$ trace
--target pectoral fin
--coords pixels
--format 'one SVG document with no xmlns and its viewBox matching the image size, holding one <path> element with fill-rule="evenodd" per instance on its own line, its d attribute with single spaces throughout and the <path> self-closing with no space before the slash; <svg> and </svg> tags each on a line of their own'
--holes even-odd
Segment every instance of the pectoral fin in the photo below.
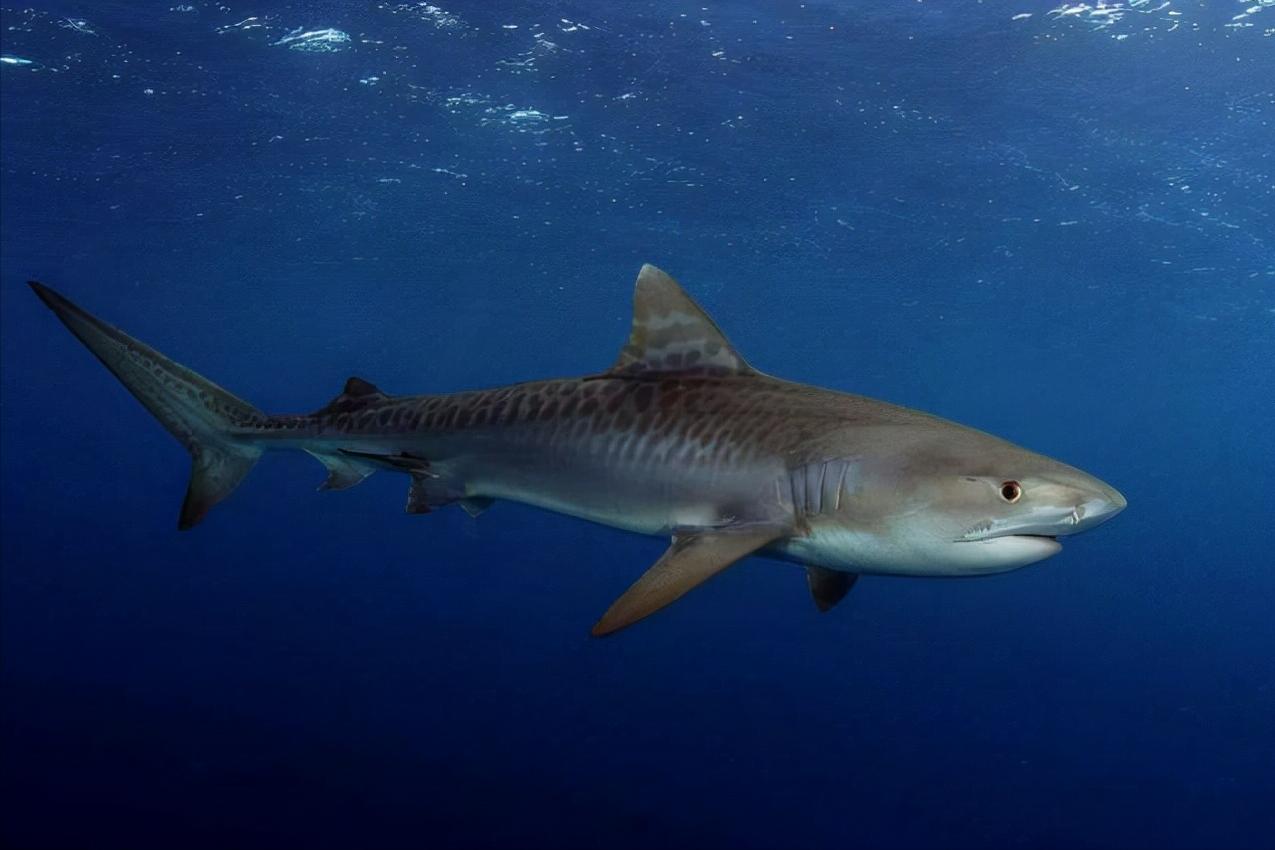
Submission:
<svg viewBox="0 0 1275 850">
<path fill-rule="evenodd" d="M 807 579 L 811 594 L 816 606 L 820 612 L 828 611 L 841 601 L 858 579 L 858 574 L 839 571 L 817 566 L 809 565 L 806 569 Z"/>
<path fill-rule="evenodd" d="M 621 596 L 612 605 L 592 629 L 593 637 L 610 634 L 654 613 L 751 553 L 781 537 L 785 533 L 779 528 L 766 528 L 746 531 L 713 531 L 674 535 L 671 546 L 658 561 Z"/>
</svg>

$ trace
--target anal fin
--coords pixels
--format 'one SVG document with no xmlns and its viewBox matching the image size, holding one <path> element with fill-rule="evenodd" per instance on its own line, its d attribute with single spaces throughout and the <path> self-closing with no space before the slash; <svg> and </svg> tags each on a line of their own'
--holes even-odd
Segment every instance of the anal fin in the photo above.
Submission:
<svg viewBox="0 0 1275 850">
<path fill-rule="evenodd" d="M 736 530 L 708 531 L 674 535 L 671 545 L 661 558 L 622 595 L 617 599 L 592 629 L 592 636 L 608 635 L 654 613 L 750 554 L 784 535 L 784 530 L 772 526 L 753 530 Z"/>
<path fill-rule="evenodd" d="M 816 606 L 820 612 L 827 612 L 841 601 L 858 579 L 858 574 L 834 570 L 819 566 L 809 565 L 805 569 L 810 592 Z"/>
<path fill-rule="evenodd" d="M 433 510 L 464 498 L 464 492 L 460 488 L 451 486 L 446 480 L 434 474 L 419 471 L 411 473 L 411 482 L 405 509 L 407 513 L 420 514 L 432 512 Z"/>
<path fill-rule="evenodd" d="M 318 489 L 322 491 L 347 489 L 360 483 L 377 470 L 375 466 L 344 454 L 331 454 L 308 450 L 306 451 L 322 463 L 328 472 L 328 476 Z"/>
<path fill-rule="evenodd" d="M 467 495 L 462 481 L 431 465 L 428 459 L 408 452 L 386 453 L 366 452 L 349 449 L 338 449 L 337 456 L 310 452 L 329 468 L 329 478 L 321 489 L 338 489 L 356 484 L 372 472 L 381 469 L 408 473 L 411 481 L 405 507 L 407 513 L 418 514 L 429 513 L 438 508 L 457 502 L 472 516 L 476 516 L 489 507 L 493 500 L 485 497 Z"/>
</svg>

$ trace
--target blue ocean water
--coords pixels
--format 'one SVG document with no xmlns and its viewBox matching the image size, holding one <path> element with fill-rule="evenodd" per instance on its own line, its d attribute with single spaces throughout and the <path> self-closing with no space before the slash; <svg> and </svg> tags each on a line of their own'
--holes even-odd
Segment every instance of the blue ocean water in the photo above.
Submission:
<svg viewBox="0 0 1275 850">
<path fill-rule="evenodd" d="M 0 22 L 0 384 L 3 843 L 16 847 L 1275 847 L 1275 522 L 1275 5 L 1270 2 L 648 2 L 60 2 L 4 9 Z M 268 411 L 312 411 L 358 374 L 393 392 L 439 392 L 604 369 L 626 336 L 633 275 L 647 261 L 676 274 L 754 365 L 770 373 L 918 407 L 998 434 L 1102 476 L 1128 496 L 1126 513 L 1035 567 L 972 581 L 865 578 L 837 610 L 816 614 L 797 568 L 754 558 L 623 635 L 592 641 L 587 628 L 666 544 L 507 503 L 474 520 L 456 509 L 405 517 L 403 477 L 383 474 L 346 493 L 313 494 L 323 471 L 305 455 L 272 455 L 193 532 L 175 531 L 188 457 L 28 292 L 33 276 Z"/>
</svg>

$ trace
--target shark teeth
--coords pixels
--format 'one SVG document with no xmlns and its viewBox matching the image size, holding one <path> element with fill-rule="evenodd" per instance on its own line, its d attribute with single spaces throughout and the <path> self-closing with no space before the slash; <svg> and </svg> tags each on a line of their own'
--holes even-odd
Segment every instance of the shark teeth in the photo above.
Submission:
<svg viewBox="0 0 1275 850">
<path fill-rule="evenodd" d="M 982 539 L 992 528 L 992 524 L 991 520 L 985 520 L 967 529 L 961 536 L 961 540 L 965 541 Z"/>
</svg>

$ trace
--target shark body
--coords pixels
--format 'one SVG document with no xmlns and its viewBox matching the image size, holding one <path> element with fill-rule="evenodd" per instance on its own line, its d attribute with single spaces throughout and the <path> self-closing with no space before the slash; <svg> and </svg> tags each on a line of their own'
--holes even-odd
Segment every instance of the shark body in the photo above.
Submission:
<svg viewBox="0 0 1275 850">
<path fill-rule="evenodd" d="M 1092 527 L 1123 509 L 1124 498 L 1108 485 L 1078 470 L 970 428 L 896 405 L 773 378 L 750 368 L 712 321 L 668 275 L 648 264 L 637 277 L 631 335 L 612 368 L 599 374 L 444 395 L 392 396 L 362 378 L 349 378 L 341 394 L 311 415 L 268 415 L 86 312 L 44 285 L 31 283 L 44 302 L 192 454 L 193 469 L 178 528 L 189 529 L 237 486 L 265 450 L 305 450 L 322 462 L 329 474 L 321 489 L 348 489 L 380 469 L 409 476 L 408 512 L 425 513 L 456 502 L 475 516 L 497 499 L 517 501 L 626 530 L 671 538 L 670 548 L 594 625 L 595 636 L 614 632 L 656 611 L 751 553 L 767 554 L 805 565 L 811 592 L 820 611 L 836 605 L 860 574 L 947 576 L 1001 572 L 1043 559 L 1061 549 L 1056 538 Z"/>
</svg>

